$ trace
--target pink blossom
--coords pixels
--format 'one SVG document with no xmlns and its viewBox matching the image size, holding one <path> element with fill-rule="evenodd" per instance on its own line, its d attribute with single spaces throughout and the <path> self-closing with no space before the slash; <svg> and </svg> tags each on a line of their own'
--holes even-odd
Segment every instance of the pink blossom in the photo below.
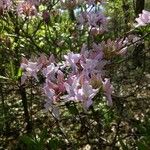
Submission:
<svg viewBox="0 0 150 150">
<path fill-rule="evenodd" d="M 66 82 L 65 81 L 64 85 L 68 94 L 68 95 L 64 97 L 68 100 L 72 100 L 76 101 L 75 94 L 80 85 L 79 81 L 80 81 L 78 77 L 79 76 L 74 75 L 72 76 L 70 76 Z"/>
<path fill-rule="evenodd" d="M 81 88 L 80 88 L 76 91 L 75 96 L 78 101 L 82 102 L 83 105 L 85 109 L 87 109 L 92 105 L 93 101 L 92 100 L 95 96 L 97 93 L 99 89 L 93 89 L 89 82 L 88 81 L 84 81 L 81 86 Z"/>
<path fill-rule="evenodd" d="M 64 82 L 64 73 L 62 71 L 58 70 L 57 75 L 58 82 Z"/>
<path fill-rule="evenodd" d="M 58 100 L 59 100 L 60 95 L 62 91 L 62 90 L 59 85 L 54 83 L 50 81 L 47 81 L 45 84 L 44 89 L 43 87 L 45 94 L 45 96 L 49 98 L 52 102 L 53 103 L 54 103 Z M 63 92 L 65 89 L 64 87 L 64 89 Z"/>
<path fill-rule="evenodd" d="M 98 60 L 92 59 L 94 60 L 90 59 L 85 59 L 85 61 L 80 61 L 81 67 L 82 65 L 83 70 L 86 74 L 87 75 L 93 72 L 94 71 L 95 73 L 95 67 L 97 66 L 98 62 Z"/>
<path fill-rule="evenodd" d="M 122 55 L 126 54 L 127 48 L 126 43 L 127 45 L 127 40 L 125 39 L 118 39 L 114 41 L 113 41 L 110 39 L 106 40 L 108 41 L 103 41 L 101 44 L 101 46 L 105 55 L 104 57 L 108 59 L 111 57 L 112 57 L 117 54 L 118 55 Z"/>
<path fill-rule="evenodd" d="M 80 61 L 80 65 L 81 65 L 83 70 L 86 75 L 93 73 L 98 73 L 102 75 L 103 77 L 104 75 L 104 70 L 103 70 L 105 65 L 109 62 L 105 60 L 104 61 L 103 56 L 104 56 L 101 45 L 99 44 L 93 43 L 92 47 L 88 52 L 87 47 L 85 44 L 82 48 L 81 53 L 83 57 Z"/>
<path fill-rule="evenodd" d="M 41 0 L 26 0 L 29 2 L 33 5 L 38 6 L 39 5 Z"/>
<path fill-rule="evenodd" d="M 17 11 L 19 15 L 32 16 L 36 15 L 37 13 L 37 9 L 36 11 L 35 5 L 34 5 L 29 1 L 23 1 L 25 2 L 21 2 L 18 4 Z"/>
<path fill-rule="evenodd" d="M 52 81 L 51 78 L 49 80 L 47 77 L 46 82 L 43 89 L 44 89 L 45 96 L 48 98 L 48 101 L 46 105 L 48 108 L 50 103 L 52 105 L 59 100 L 61 95 L 66 91 L 64 83 L 64 76 L 63 71 L 62 73 L 59 69 L 57 72 L 57 77 L 56 79 Z"/>
<path fill-rule="evenodd" d="M 28 76 L 29 77 L 33 77 L 38 80 L 37 73 L 41 73 L 45 78 L 45 82 L 43 87 L 44 93 L 48 100 L 45 105 L 46 109 L 52 108 L 54 104 L 59 102 L 60 100 L 80 102 L 83 106 L 86 111 L 93 103 L 93 99 L 101 88 L 103 88 L 105 94 L 108 100 L 108 102 L 111 106 L 112 102 L 111 95 L 112 91 L 112 87 L 109 80 L 108 79 L 102 80 L 104 77 L 104 66 L 108 63 L 103 57 L 102 45 L 94 43 L 89 51 L 87 45 L 83 45 L 81 52 L 82 53 L 78 53 L 74 54 L 73 52 L 68 53 L 70 54 L 64 56 L 65 60 L 65 62 L 57 63 L 55 62 L 53 57 L 51 56 L 49 60 L 44 54 L 40 55 L 36 62 L 28 61 L 27 59 L 23 58 L 22 62 L 21 67 L 24 71 L 22 78 L 22 82 L 24 83 Z M 71 70 L 68 69 L 68 67 L 71 67 Z M 108 43 L 109 44 L 112 42 Z"/>
<path fill-rule="evenodd" d="M 55 99 L 55 91 L 51 88 L 50 88 L 49 84 L 46 84 L 43 89 L 44 89 L 45 95 L 53 102 Z"/>
<path fill-rule="evenodd" d="M 37 62 L 33 62 L 26 60 L 28 59 L 23 58 L 22 60 L 21 67 L 25 72 L 23 76 L 22 77 L 22 84 L 24 84 L 24 83 L 28 76 L 29 77 L 34 77 L 38 82 L 38 79 L 37 74 L 42 67 L 42 64 L 38 64 Z"/>
<path fill-rule="evenodd" d="M 106 17 L 100 12 L 95 13 L 91 12 L 90 14 L 89 12 L 88 18 L 88 22 L 90 26 L 95 27 L 102 25 L 106 25 Z"/>
<path fill-rule="evenodd" d="M 65 79 L 64 81 L 64 76 L 63 71 L 62 73 L 59 69 L 57 72 L 57 78 L 54 80 L 46 79 L 46 84 L 48 84 L 50 88 L 54 90 L 57 95 L 58 95 L 65 92 L 65 88 L 64 83 Z"/>
<path fill-rule="evenodd" d="M 9 10 L 12 4 L 11 0 L 0 0 L 0 11 L 1 9 L 3 13 L 4 10 Z"/>
<path fill-rule="evenodd" d="M 43 67 L 42 74 L 46 77 L 49 81 L 49 79 L 53 81 L 54 80 L 56 79 L 55 74 L 58 70 L 58 67 L 54 65 L 56 64 L 52 63 L 51 64 L 44 68 Z"/>
<path fill-rule="evenodd" d="M 93 43 L 92 47 L 92 51 L 90 51 L 90 54 L 89 58 L 91 59 L 95 59 L 100 61 L 101 60 L 102 60 L 104 55 L 103 52 L 102 48 L 100 44 Z"/>
<path fill-rule="evenodd" d="M 77 19 L 79 24 L 79 27 L 82 27 L 82 25 L 86 26 L 92 29 L 93 28 L 98 28 L 106 31 L 107 19 L 101 12 L 95 12 L 97 13 L 91 12 L 82 12 L 78 17 Z"/>
<path fill-rule="evenodd" d="M 78 102 L 82 104 L 84 109 L 86 110 L 93 104 L 94 98 L 100 90 L 104 93 L 107 99 L 109 105 L 112 105 L 112 100 L 111 96 L 113 88 L 111 84 L 109 79 L 105 78 L 105 73 L 104 69 L 105 65 L 109 63 L 105 58 L 105 52 L 113 51 L 122 56 L 125 52 L 124 48 L 125 44 L 124 40 L 120 39 L 114 41 L 108 40 L 107 42 L 103 42 L 99 44 L 90 42 L 95 40 L 93 36 L 89 41 L 88 45 L 84 44 L 82 48 L 80 53 L 76 53 L 70 52 L 64 56 L 64 61 L 56 62 L 52 54 L 49 59 L 45 54 L 41 54 L 39 58 L 34 61 L 28 60 L 23 58 L 21 65 L 22 70 L 23 69 L 22 83 L 24 83 L 27 78 L 34 77 L 38 82 L 38 77 L 39 73 L 44 79 L 43 90 L 44 95 L 47 100 L 45 106 L 46 110 L 51 110 L 54 115 L 58 117 L 59 112 L 57 107 L 55 107 L 59 102 L 64 101 L 64 102 L 71 101 Z M 83 12 L 79 15 L 78 20 L 79 26 L 85 26 L 89 31 L 89 35 L 97 35 L 102 33 L 106 31 L 107 19 L 102 12 L 96 12 L 91 9 L 89 12 Z M 28 16 L 32 16 L 38 14 L 36 9 L 39 4 L 40 0 L 28 0 L 20 3 L 17 8 L 18 14 Z M 66 8 L 72 9 L 76 6 L 77 2 L 76 0 L 60 0 L 61 4 Z M 88 4 L 84 9 L 93 7 L 88 5 L 93 5 L 97 3 L 101 3 L 101 0 L 85 0 L 84 3 Z M 44 11 L 42 16 L 44 21 L 47 23 L 50 18 L 48 11 Z"/>
<path fill-rule="evenodd" d="M 150 12 L 145 10 L 143 10 L 141 15 L 140 13 L 139 16 L 139 17 L 135 19 L 137 22 L 138 23 L 136 27 L 141 26 L 145 26 L 150 23 Z"/>
<path fill-rule="evenodd" d="M 38 63 L 44 65 L 42 66 L 46 66 L 48 63 L 49 62 L 45 54 L 42 53 L 39 58 L 38 61 Z"/>
<path fill-rule="evenodd" d="M 73 77 L 72 75 L 72 83 L 67 83 L 66 81 L 65 86 L 66 90 L 68 94 L 65 98 L 72 101 L 81 102 L 83 105 L 85 109 L 87 109 L 91 106 L 93 102 L 92 100 L 97 93 L 99 89 L 93 89 L 93 88 L 89 81 L 88 81 L 82 76 L 78 76 L 74 75 Z"/>
<path fill-rule="evenodd" d="M 66 58 L 66 63 L 72 67 L 73 71 L 73 72 L 77 72 L 78 67 L 77 64 L 79 61 L 81 57 L 81 55 L 79 54 L 74 54 L 73 52 L 69 52 L 71 53 L 68 53 L 68 55 L 64 55 L 65 60 Z"/>
</svg>

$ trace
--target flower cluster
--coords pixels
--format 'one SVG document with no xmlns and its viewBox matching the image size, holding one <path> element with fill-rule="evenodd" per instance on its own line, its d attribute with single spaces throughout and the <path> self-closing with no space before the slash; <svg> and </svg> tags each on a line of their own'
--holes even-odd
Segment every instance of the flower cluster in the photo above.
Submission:
<svg viewBox="0 0 150 150">
<path fill-rule="evenodd" d="M 124 55 L 127 51 L 127 46 L 126 46 L 129 40 L 128 39 L 128 38 L 124 39 L 118 39 L 114 41 L 113 41 L 110 39 L 106 40 L 108 41 L 103 41 L 101 44 L 102 47 L 104 52 L 105 58 L 108 59 L 108 60 L 117 55 Z"/>
<path fill-rule="evenodd" d="M 106 31 L 107 22 L 107 18 L 104 16 L 102 12 L 95 12 L 97 13 L 93 12 L 83 12 L 79 15 L 78 19 L 79 27 L 80 27 L 84 26 L 89 27 L 90 30 L 96 30 L 102 32 Z"/>
<path fill-rule="evenodd" d="M 98 3 L 101 5 L 102 5 L 104 3 L 100 0 L 101 1 L 97 0 L 88 0 L 84 2 L 86 3 L 84 4 L 87 4 L 87 8 L 85 10 L 81 11 L 81 13 L 77 16 L 77 20 L 79 29 L 83 29 L 84 27 L 88 28 L 88 30 L 90 34 L 90 35 L 95 36 L 102 34 L 106 31 L 107 31 L 107 26 L 108 20 L 103 13 L 103 10 L 100 10 L 100 9 L 101 6 L 100 7 L 98 5 Z M 98 9 L 96 9 L 98 6 L 99 7 L 100 8 Z"/>
<path fill-rule="evenodd" d="M 59 102 L 64 102 L 71 101 L 81 103 L 84 109 L 87 111 L 94 101 L 94 97 L 100 92 L 104 94 L 107 99 L 108 105 L 112 106 L 112 99 L 111 95 L 113 90 L 113 86 L 112 86 L 109 78 L 106 78 L 105 72 L 105 68 L 112 58 L 117 55 L 124 55 L 127 50 L 127 44 L 130 40 L 131 44 L 134 40 L 136 41 L 135 37 L 131 36 L 121 39 L 117 39 L 113 41 L 109 39 L 106 41 L 99 42 L 99 44 L 91 42 L 86 42 L 89 44 L 84 44 L 81 49 L 80 53 L 69 52 L 68 54 L 64 55 L 64 61 L 58 63 L 52 54 L 48 59 L 43 53 L 39 58 L 34 61 L 28 60 L 25 58 L 22 59 L 21 67 L 23 71 L 23 74 L 21 78 L 21 83 L 24 84 L 26 80 L 30 78 L 35 79 L 39 82 L 39 76 L 41 76 L 45 79 L 42 85 L 43 92 L 47 100 L 45 106 L 46 110 L 50 109 L 55 112 L 56 116 L 57 109 L 54 104 L 59 104 Z M 80 28 L 84 27 L 90 31 L 88 36 L 94 35 L 95 36 L 102 33 L 107 30 L 107 19 L 101 11 L 95 10 L 96 11 L 86 9 L 86 12 L 85 10 L 81 12 L 77 19 L 78 24 Z M 23 14 L 27 16 L 31 16 L 36 14 L 36 6 L 38 6 L 40 1 L 36 0 L 30 0 L 22 2 L 18 7 L 19 14 Z M 148 11 L 143 11 L 136 20 L 140 25 L 144 25 L 150 22 L 150 15 Z M 75 0 L 71 1 L 67 0 L 61 0 L 60 3 L 65 8 L 74 9 L 77 4 L 80 2 Z M 84 2 L 89 9 L 93 5 L 103 2 L 100 0 L 88 0 Z M 45 23 L 48 23 L 50 19 L 50 15 L 48 11 L 44 11 L 42 16 Z"/>
<path fill-rule="evenodd" d="M 32 16 L 36 15 L 37 13 L 36 6 L 40 5 L 40 0 L 29 0 L 25 1 L 26 0 L 22 1 L 17 4 L 17 8 L 16 10 L 19 15 Z M 5 10 L 9 10 L 12 5 L 12 0 L 0 0 L 0 13 L 4 11 Z"/>
<path fill-rule="evenodd" d="M 145 10 L 143 10 L 141 15 L 140 13 L 138 18 L 136 18 L 137 24 L 138 22 L 137 27 L 140 26 L 147 26 L 145 25 L 150 24 L 150 12 Z"/>
<path fill-rule="evenodd" d="M 4 10 L 8 10 L 11 6 L 12 4 L 11 0 L 0 0 L 0 14 L 3 13 Z"/>
<path fill-rule="evenodd" d="M 107 98 L 109 106 L 110 105 L 112 105 L 112 98 L 111 100 L 112 89 L 113 89 L 109 79 L 105 77 L 105 73 L 104 68 L 107 63 L 108 63 L 103 57 L 103 52 L 101 48 L 97 44 L 93 44 L 93 48 L 92 49 L 88 51 L 86 45 L 84 45 L 81 51 L 81 53 L 75 53 L 71 52 L 64 56 L 65 61 L 64 61 L 60 63 L 56 63 L 54 58 L 52 54 L 48 60 L 47 57 L 43 54 L 37 59 L 38 60 L 33 62 L 24 58 L 22 60 L 21 67 L 24 71 L 22 78 L 22 84 L 24 84 L 26 80 L 30 77 L 31 77 L 35 78 L 38 82 L 38 74 L 42 75 L 45 79 L 45 83 L 43 85 L 43 90 L 47 98 L 46 109 L 47 109 L 52 106 L 52 104 L 56 103 L 60 101 L 69 101 L 80 102 L 86 110 L 93 104 L 93 99 L 99 91 L 103 91 Z"/>
<path fill-rule="evenodd" d="M 35 3 L 31 1 L 26 1 L 19 3 L 17 9 L 18 14 L 21 15 L 29 16 L 33 16 L 37 14 L 37 11 L 35 7 Z"/>
</svg>

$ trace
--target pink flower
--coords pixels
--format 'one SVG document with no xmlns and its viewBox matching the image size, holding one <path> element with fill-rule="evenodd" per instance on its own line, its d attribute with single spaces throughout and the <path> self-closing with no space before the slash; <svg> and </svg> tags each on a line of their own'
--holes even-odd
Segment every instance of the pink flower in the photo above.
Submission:
<svg viewBox="0 0 150 150">
<path fill-rule="evenodd" d="M 77 20 L 78 20 L 79 26 L 80 27 L 82 27 L 82 25 L 86 26 L 92 29 L 93 28 L 98 28 L 104 31 L 105 30 L 106 32 L 107 28 L 106 30 L 107 21 L 106 17 L 100 12 L 95 12 L 97 13 L 91 12 L 82 12 L 79 16 Z"/>
<path fill-rule="evenodd" d="M 150 12 L 145 10 L 143 10 L 141 15 L 140 13 L 139 16 L 139 17 L 135 19 L 137 22 L 138 23 L 136 27 L 143 26 L 145 26 L 150 23 Z"/>
<path fill-rule="evenodd" d="M 0 0 L 0 11 L 2 11 L 2 14 L 4 10 L 9 10 L 12 4 L 11 0 Z"/>
<path fill-rule="evenodd" d="M 81 57 L 81 55 L 79 54 L 74 54 L 73 52 L 69 52 L 71 53 L 68 53 L 68 55 L 64 55 L 65 60 L 66 58 L 66 63 L 72 67 L 73 71 L 73 72 L 77 72 L 78 67 L 77 64 L 79 61 Z"/>
<path fill-rule="evenodd" d="M 100 44 L 93 43 L 92 47 L 92 51 L 90 51 L 89 56 L 90 59 L 95 59 L 99 61 L 103 59 L 103 54 L 104 56 L 102 48 Z"/>
<path fill-rule="evenodd" d="M 85 109 L 87 109 L 91 106 L 93 102 L 92 100 L 97 93 L 99 89 L 93 89 L 93 88 L 89 81 L 85 80 L 87 79 L 83 77 L 85 76 L 78 76 L 74 75 L 73 77 L 72 75 L 72 82 L 69 83 L 65 82 L 65 87 L 68 95 L 65 97 L 64 97 L 65 99 L 70 101 L 81 102 L 83 105 Z"/>
<path fill-rule="evenodd" d="M 32 16 L 36 15 L 37 13 L 37 11 L 34 5 L 29 1 L 23 1 L 25 2 L 20 2 L 17 8 L 17 11 L 19 15 Z"/>
<path fill-rule="evenodd" d="M 42 66 L 46 66 L 48 63 L 49 62 L 45 54 L 41 54 L 39 58 L 38 59 L 38 63 L 44 65 Z"/>
<path fill-rule="evenodd" d="M 102 83 L 103 83 L 103 89 L 105 93 L 106 97 L 108 101 L 108 105 L 111 106 L 112 106 L 112 99 L 111 95 L 113 90 L 113 86 L 110 84 L 110 80 L 106 78 L 105 79 Z"/>
<path fill-rule="evenodd" d="M 75 94 L 77 100 L 81 102 L 82 102 L 83 105 L 85 109 L 87 109 L 92 105 L 93 101 L 92 100 L 98 92 L 99 89 L 93 89 L 89 82 L 88 81 L 84 81 L 81 86 L 82 87 L 78 89 Z"/>
<path fill-rule="evenodd" d="M 127 48 L 126 44 L 127 44 L 128 41 L 125 39 L 118 39 L 114 41 L 113 41 L 110 39 L 109 39 L 105 42 L 104 40 L 101 44 L 101 46 L 104 52 L 105 56 L 104 55 L 105 59 L 108 59 L 116 55 L 116 54 L 118 55 L 122 55 L 126 54 Z"/>
<path fill-rule="evenodd" d="M 29 2 L 33 5 L 38 6 L 40 4 L 40 0 L 26 0 Z"/>
<path fill-rule="evenodd" d="M 80 85 L 78 76 L 74 75 L 69 77 L 68 78 L 68 79 L 64 84 L 65 87 L 68 95 L 64 97 L 66 98 L 65 99 L 69 100 L 73 100 L 76 101 L 75 94 Z"/>
<path fill-rule="evenodd" d="M 24 84 L 25 80 L 28 78 L 26 77 L 34 77 L 38 82 L 38 79 L 37 74 L 42 67 L 42 64 L 38 64 L 37 62 L 33 62 L 26 60 L 28 59 L 22 58 L 21 68 L 25 71 L 23 75 L 21 80 L 23 81 L 20 83 Z"/>
<path fill-rule="evenodd" d="M 104 81 L 101 79 L 104 79 L 104 67 L 108 62 L 103 59 L 103 51 L 102 46 L 95 43 L 89 48 L 84 44 L 82 48 L 81 53 L 75 53 L 71 52 L 67 55 L 64 56 L 65 62 L 56 63 L 52 54 L 49 60 L 43 53 L 40 56 L 35 63 L 24 58 L 22 60 L 21 67 L 24 71 L 22 78 L 22 82 L 23 84 L 28 77 L 34 77 L 38 81 L 37 73 L 41 73 L 45 79 L 45 82 L 43 88 L 45 95 L 48 100 L 45 105 L 46 109 L 53 109 L 53 106 L 59 102 L 60 100 L 80 102 L 83 106 L 86 111 L 93 103 L 93 99 L 102 87 L 105 95 L 106 95 L 109 105 L 112 105 L 112 101 L 111 96 L 113 89 L 109 79 L 106 78 Z M 120 47 L 119 46 L 120 42 L 118 45 L 110 40 L 107 44 L 110 46 L 114 45 Z M 68 65 L 72 69 L 68 69 Z"/>
<path fill-rule="evenodd" d="M 56 64 L 52 63 L 51 64 L 47 66 L 47 67 L 42 70 L 42 74 L 46 77 L 46 79 L 54 81 L 55 80 L 56 80 L 55 74 L 58 70 L 58 67 L 54 65 Z"/>
<path fill-rule="evenodd" d="M 91 74 L 96 73 L 97 75 L 97 73 L 102 75 L 103 77 L 104 75 L 104 70 L 103 70 L 105 65 L 108 63 L 107 61 L 103 59 L 103 54 L 104 56 L 101 45 L 94 43 L 93 43 L 92 47 L 88 52 L 87 47 L 85 44 L 82 48 L 81 53 L 83 58 L 80 60 L 80 64 L 84 73 L 87 75 L 93 73 Z"/>
<path fill-rule="evenodd" d="M 57 72 L 57 78 L 53 81 L 47 78 L 46 81 L 46 82 L 43 89 L 44 89 L 45 96 L 48 98 L 47 104 L 46 102 L 45 106 L 49 108 L 50 105 L 52 107 L 53 104 L 59 100 L 60 100 L 60 96 L 66 91 L 64 84 L 64 76 L 63 71 L 62 73 L 59 69 Z"/>
<path fill-rule="evenodd" d="M 45 95 L 53 102 L 55 99 L 55 91 L 51 88 L 50 88 L 49 84 L 46 84 L 43 89 L 44 89 Z"/>
<path fill-rule="evenodd" d="M 97 66 L 98 62 L 98 60 L 92 59 L 94 60 L 90 59 L 85 59 L 85 61 L 80 61 L 81 67 L 82 65 L 83 71 L 84 71 L 86 75 L 91 74 L 91 73 L 96 71 L 95 68 Z"/>
<path fill-rule="evenodd" d="M 63 93 L 67 90 L 65 90 L 64 81 L 64 76 L 63 71 L 62 73 L 59 69 L 57 72 L 57 78 L 54 80 L 50 80 L 46 79 L 46 84 L 47 84 L 50 86 L 48 87 L 54 90 L 56 95 L 58 96 L 58 95 Z"/>
</svg>

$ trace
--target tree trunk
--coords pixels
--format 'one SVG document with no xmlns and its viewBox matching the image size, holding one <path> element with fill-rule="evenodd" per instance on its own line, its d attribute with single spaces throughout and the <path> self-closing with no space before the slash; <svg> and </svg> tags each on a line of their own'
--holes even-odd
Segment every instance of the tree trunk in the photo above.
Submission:
<svg viewBox="0 0 150 150">
<path fill-rule="evenodd" d="M 138 14 L 140 14 L 144 8 L 145 4 L 145 0 L 136 0 L 135 5 L 135 14 L 137 18 Z"/>
<path fill-rule="evenodd" d="M 32 130 L 32 126 L 31 123 L 28 109 L 27 100 L 26 91 L 23 85 L 21 85 L 20 88 L 20 93 L 22 100 L 24 111 L 25 122 L 27 123 L 26 128 L 26 129 L 29 134 Z"/>
</svg>

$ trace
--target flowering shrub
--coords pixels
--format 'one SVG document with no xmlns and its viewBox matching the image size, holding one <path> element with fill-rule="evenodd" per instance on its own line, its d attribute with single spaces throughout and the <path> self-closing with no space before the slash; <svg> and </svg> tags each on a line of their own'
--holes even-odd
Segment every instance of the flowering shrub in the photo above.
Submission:
<svg viewBox="0 0 150 150">
<path fill-rule="evenodd" d="M 48 102 L 46 103 L 50 104 L 61 101 L 60 100 L 62 95 L 66 95 L 65 98 L 67 102 L 69 100 L 74 101 L 78 101 L 82 103 L 84 108 L 87 109 L 91 106 L 93 102 L 92 100 L 99 90 L 101 87 L 108 99 L 109 104 L 112 104 L 111 94 L 112 92 L 112 86 L 110 83 L 109 79 L 105 78 L 103 69 L 108 62 L 107 61 L 103 59 L 103 54 L 102 50 L 97 48 L 97 52 L 96 50 L 84 51 L 83 49 L 81 54 L 75 54 L 71 52 L 67 55 L 63 56 L 65 57 L 65 62 L 56 64 L 56 62 L 52 61 L 50 60 L 52 59 L 47 59 L 45 55 L 41 55 L 37 62 L 31 62 L 24 59 L 21 65 L 21 68 L 25 71 L 22 77 L 22 84 L 25 83 L 25 79 L 28 77 L 34 77 L 37 81 L 38 79 L 37 75 L 39 72 L 43 75 L 45 79 L 44 88 L 43 87 L 46 97 L 48 98 Z M 96 46 L 98 45 L 93 45 Z"/>
<path fill-rule="evenodd" d="M 19 91 L 22 101 L 27 129 L 30 132 L 32 124 L 30 124 L 30 115 L 28 111 L 32 113 L 27 104 L 31 102 L 26 100 L 29 98 L 32 102 L 34 93 L 40 99 L 46 102 L 39 103 L 44 107 L 44 112 L 50 113 L 54 120 L 54 125 L 53 129 L 57 128 L 59 131 L 52 131 L 51 140 L 53 146 L 53 142 L 57 136 L 58 141 L 62 138 L 67 145 L 74 143 L 70 140 L 77 138 L 75 136 L 81 137 L 82 142 L 82 135 L 70 135 L 70 139 L 66 136 L 69 129 L 72 133 L 70 126 L 75 121 L 77 130 L 81 127 L 81 134 L 83 131 L 84 140 L 89 142 L 85 144 L 94 142 L 98 144 L 100 150 L 104 145 L 109 146 L 115 145 L 119 142 L 122 146 L 124 135 L 122 140 L 119 135 L 120 133 L 116 131 L 122 125 L 122 121 L 118 121 L 117 115 L 125 115 L 122 109 L 129 104 L 120 104 L 127 96 L 123 87 L 126 83 L 128 78 L 127 69 L 134 66 L 136 71 L 140 62 L 134 62 L 125 63 L 120 67 L 119 65 L 126 60 L 140 57 L 142 47 L 148 41 L 150 18 L 150 12 L 145 10 L 135 19 L 136 25 L 132 25 L 133 29 L 125 33 L 121 30 L 117 36 L 111 32 L 111 23 L 113 20 L 105 11 L 105 6 L 107 6 L 107 1 L 99 0 L 56 0 L 52 1 L 44 0 L 26 0 L 20 1 L 2 0 L 0 3 L 0 14 L 2 25 L 0 25 L 2 34 L 0 40 L 5 56 L 1 57 L 3 61 L 1 64 L 6 63 L 6 67 L 1 66 L 3 74 L 1 78 L 13 83 L 14 87 Z M 66 120 L 66 134 L 62 129 L 63 123 L 65 124 Z M 68 110 L 72 115 L 71 121 L 67 116 Z M 123 76 L 122 82 L 117 78 Z M 37 110 L 41 110 L 43 107 L 38 107 Z M 112 130 L 116 135 L 110 134 Z M 136 50 L 141 51 L 137 55 Z M 143 51 L 146 56 L 147 50 Z M 67 130 L 68 121 L 70 125 Z M 133 78 L 129 81 L 133 83 Z M 104 136 L 107 140 L 103 140 Z M 47 143 L 42 141 L 41 143 Z M 8 54 L 9 57 L 7 61 Z M 63 115 L 67 117 L 62 117 Z"/>
<path fill-rule="evenodd" d="M 84 44 L 82 48 L 80 53 L 76 53 L 70 52 L 64 56 L 65 61 L 61 62 L 57 62 L 57 60 L 52 59 L 52 54 L 49 59 L 43 54 L 39 57 L 37 61 L 33 62 L 24 58 L 22 59 L 21 67 L 24 71 L 22 78 L 22 83 L 23 85 L 28 77 L 34 77 L 38 81 L 38 74 L 42 75 L 45 80 L 43 84 L 43 90 L 47 99 L 47 101 L 45 105 L 46 109 L 53 108 L 52 104 L 58 103 L 61 101 L 71 101 L 78 102 L 82 103 L 84 109 L 86 110 L 93 104 L 93 100 L 99 91 L 103 92 L 107 99 L 109 105 L 112 105 L 112 100 L 111 95 L 113 90 L 113 86 L 111 84 L 109 79 L 105 77 L 105 66 L 109 65 L 109 60 L 115 55 L 123 55 L 126 53 L 128 40 L 120 39 L 115 41 L 111 41 L 110 39 L 105 42 L 103 40 L 101 44 L 91 43 L 88 45 Z M 107 29 L 107 19 L 102 12 L 98 11 L 91 11 L 93 10 L 88 11 L 86 10 L 80 14 L 77 18 L 78 25 L 83 28 L 89 28 L 88 32 L 97 33 L 104 33 Z M 35 2 L 29 2 L 25 2 L 20 5 L 18 12 L 23 13 L 27 16 L 35 15 L 33 6 L 35 5 Z M 148 11 L 144 11 L 136 20 L 140 26 L 149 23 L 149 19 L 150 15 Z M 66 2 L 61 1 L 61 5 L 71 8 L 77 6 L 77 1 L 64 1 Z M 93 1 L 86 1 L 90 8 L 91 5 L 96 5 L 97 2 Z M 48 14 L 43 15 L 44 20 L 48 20 L 47 19 Z"/>
<path fill-rule="evenodd" d="M 47 99 L 45 106 L 47 110 L 54 107 L 52 105 L 61 101 L 69 101 L 80 102 L 85 110 L 87 110 L 93 104 L 93 100 L 97 93 L 102 91 L 107 98 L 108 104 L 112 106 L 112 100 L 111 95 L 113 90 L 113 86 L 111 84 L 109 79 L 105 77 L 105 66 L 110 63 L 109 59 L 115 55 L 121 55 L 125 53 L 126 49 L 124 40 L 119 40 L 115 42 L 108 40 L 105 44 L 104 40 L 101 44 L 91 43 L 89 45 L 83 44 L 82 48 L 80 53 L 76 53 L 70 52 L 64 56 L 65 61 L 61 62 L 57 62 L 52 55 L 48 59 L 43 53 L 34 63 L 30 60 L 23 58 L 21 65 L 21 67 L 24 71 L 22 78 L 22 83 L 23 85 L 28 77 L 34 77 L 38 82 L 38 74 L 42 75 L 45 80 L 43 84 L 43 90 Z M 104 33 L 105 31 L 107 19 L 102 12 L 85 11 L 81 13 L 77 19 L 78 21 L 78 25 L 89 28 L 89 30 L 96 29 L 100 30 L 101 33 Z M 67 5 L 67 7 L 71 5 L 69 1 L 66 3 L 62 1 L 63 5 Z M 94 2 L 88 1 L 88 5 L 95 4 Z M 26 15 L 32 15 L 28 12 L 27 12 Z M 30 11 L 27 8 L 25 11 Z"/>
</svg>

